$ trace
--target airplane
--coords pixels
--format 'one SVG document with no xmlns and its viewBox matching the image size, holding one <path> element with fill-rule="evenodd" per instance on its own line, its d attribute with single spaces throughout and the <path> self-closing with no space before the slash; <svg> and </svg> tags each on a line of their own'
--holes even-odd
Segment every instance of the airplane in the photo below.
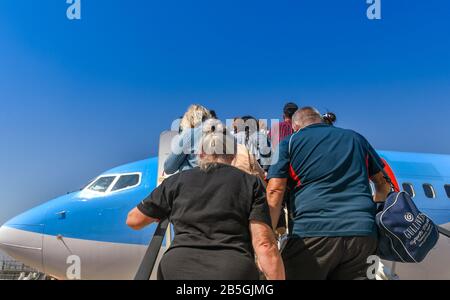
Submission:
<svg viewBox="0 0 450 300">
<path fill-rule="evenodd" d="M 32 209 L 10 220 L 0 228 L 0 249 L 15 259 L 56 279 L 68 279 L 68 256 L 75 255 L 81 259 L 81 280 L 110 280 L 133 279 L 144 257 L 145 253 L 157 227 L 155 223 L 140 231 L 134 231 L 125 224 L 128 212 L 149 194 L 161 180 L 163 156 L 167 154 L 167 143 L 160 143 L 160 156 L 128 164 L 114 168 L 100 175 L 80 190 L 57 198 Z M 377 151 L 387 163 L 395 175 L 395 180 L 403 190 L 411 194 L 418 208 L 446 230 L 450 230 L 450 155 L 394 152 L 390 151 Z M 416 264 L 384 263 L 401 279 L 450 279 L 450 237 L 441 234 L 439 242 L 422 263 Z M 169 230 L 163 246 L 158 254 L 159 259 L 170 243 L 172 231 Z M 163 138 L 167 140 L 176 133 L 168 132 Z M 151 279 L 155 278 L 154 271 Z"/>
</svg>

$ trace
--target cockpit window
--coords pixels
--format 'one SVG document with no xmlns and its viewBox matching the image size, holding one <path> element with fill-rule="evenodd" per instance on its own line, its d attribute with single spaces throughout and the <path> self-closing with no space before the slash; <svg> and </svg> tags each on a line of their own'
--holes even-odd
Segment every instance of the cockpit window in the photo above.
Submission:
<svg viewBox="0 0 450 300">
<path fill-rule="evenodd" d="M 94 182 L 94 183 L 90 185 L 88 189 L 92 191 L 99 192 L 106 192 L 111 184 L 115 180 L 116 176 L 104 176 L 106 177 L 101 177 Z"/>
<path fill-rule="evenodd" d="M 140 181 L 140 175 L 138 174 L 130 174 L 128 175 L 122 175 L 118 180 L 114 186 L 111 191 L 117 191 L 130 188 L 138 185 Z"/>
</svg>

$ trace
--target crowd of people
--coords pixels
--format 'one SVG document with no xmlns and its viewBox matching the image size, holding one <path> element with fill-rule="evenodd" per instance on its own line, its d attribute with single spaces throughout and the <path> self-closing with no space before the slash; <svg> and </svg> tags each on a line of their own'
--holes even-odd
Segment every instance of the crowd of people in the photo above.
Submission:
<svg viewBox="0 0 450 300">
<path fill-rule="evenodd" d="M 294 103 L 287 103 L 283 110 L 283 121 L 268 128 L 266 123 L 251 116 L 236 117 L 228 127 L 217 119 L 216 113 L 200 105 L 191 105 L 179 123 L 179 132 L 172 144 L 172 152 L 164 163 L 164 172 L 170 176 L 133 210 L 128 214 L 127 225 L 137 230 L 167 217 L 173 225 L 175 234 L 172 245 L 163 256 L 158 269 L 158 279 L 190 279 L 255 280 L 263 278 L 270 280 L 299 279 L 366 279 L 367 258 L 376 253 L 377 237 L 375 220 L 376 202 L 384 201 L 391 188 L 383 173 L 384 164 L 369 142 L 361 135 L 351 130 L 335 127 L 336 115 L 332 113 L 322 114 L 313 107 L 299 107 Z M 375 196 L 371 192 L 370 180 L 375 184 Z"/>
</svg>

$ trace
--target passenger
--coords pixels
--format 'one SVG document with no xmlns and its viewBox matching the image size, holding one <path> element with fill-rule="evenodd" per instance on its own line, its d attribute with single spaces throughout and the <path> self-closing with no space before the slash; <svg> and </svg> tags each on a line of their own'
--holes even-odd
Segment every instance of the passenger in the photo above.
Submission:
<svg viewBox="0 0 450 300">
<path fill-rule="evenodd" d="M 271 141 L 273 149 L 276 149 L 280 141 L 281 141 L 285 138 L 293 133 L 292 122 L 292 117 L 299 107 L 294 103 L 290 102 L 284 106 L 283 111 L 283 121 L 277 125 L 273 126 L 269 134 L 269 138 Z"/>
<path fill-rule="evenodd" d="M 232 128 L 230 128 L 230 133 L 235 136 L 238 132 L 238 123 L 239 125 L 242 121 L 243 122 L 240 117 L 236 117 L 233 119 Z"/>
<path fill-rule="evenodd" d="M 268 130 L 266 121 L 262 119 L 259 119 L 258 122 L 259 127 L 259 131 L 263 134 L 267 136 L 269 136 L 269 130 Z"/>
<path fill-rule="evenodd" d="M 173 144 L 177 145 L 178 149 L 172 149 L 172 152 L 164 163 L 164 173 L 170 175 L 180 171 L 188 170 L 198 166 L 197 155 L 198 143 L 201 137 L 202 131 L 201 126 L 203 122 L 211 117 L 210 111 L 200 105 L 191 105 L 181 120 L 180 125 L 180 134 L 176 136 Z"/>
<path fill-rule="evenodd" d="M 249 174 L 259 177 L 265 186 L 265 179 L 266 175 L 264 170 L 259 163 L 255 157 L 248 149 L 245 145 L 237 144 L 236 155 L 235 159 L 230 163 L 235 167 Z"/>
<path fill-rule="evenodd" d="M 276 149 L 280 142 L 288 136 L 289 136 L 293 133 L 292 122 L 292 118 L 294 114 L 298 109 L 297 104 L 290 102 L 284 105 L 283 112 L 283 121 L 273 126 L 269 134 L 269 138 L 271 141 L 273 149 Z M 289 216 L 286 212 L 286 210 L 289 210 L 288 204 L 289 204 L 291 185 L 289 181 L 284 194 L 284 198 L 281 206 L 281 213 L 276 230 L 279 236 L 286 234 L 289 222 Z"/>
<path fill-rule="evenodd" d="M 233 166 L 251 175 L 259 177 L 265 185 L 265 172 L 262 168 L 253 154 L 248 150 L 246 146 L 241 144 L 236 144 L 236 155 L 234 159 L 231 164 Z M 208 132 L 208 128 L 219 126 L 224 126 L 219 120 L 215 119 L 210 119 L 205 121 L 203 130 Z"/>
<path fill-rule="evenodd" d="M 254 155 L 264 170 L 268 168 L 271 162 L 271 155 L 272 153 L 270 143 L 268 137 L 259 130 L 259 126 L 258 122 L 254 117 L 250 116 L 244 116 L 238 121 L 236 125 L 238 129 L 235 135 L 238 144 L 245 145 L 250 152 Z"/>
<path fill-rule="evenodd" d="M 175 120 L 172 124 L 172 130 L 176 128 L 178 133 L 181 133 L 182 131 L 181 125 L 181 121 L 183 118 L 183 116 L 180 116 L 179 118 Z"/>
<path fill-rule="evenodd" d="M 249 175 L 230 165 L 234 158 L 235 146 L 234 138 L 220 125 L 215 124 L 202 138 L 199 162 L 199 167 L 174 175 L 167 179 L 133 210 L 129 213 L 127 224 L 136 230 L 162 219 L 169 218 L 174 227 L 175 236 L 171 246 L 164 255 L 159 265 L 158 279 L 173 280 L 258 280 L 259 275 L 254 258 L 256 253 L 258 260 L 258 265 L 269 280 L 281 280 L 285 278 L 282 260 L 278 250 L 276 241 L 270 226 L 270 216 L 263 183 L 257 177 Z"/>
<path fill-rule="evenodd" d="M 378 155 L 366 139 L 354 131 L 342 129 L 329 125 L 333 118 L 324 120 L 317 110 L 307 106 L 296 112 L 293 118 L 294 134 L 279 144 L 279 161 L 270 168 L 268 176 L 269 181 L 267 191 L 273 226 L 277 224 L 287 180 L 291 175 L 296 183 L 292 193 L 290 206 L 293 223 L 290 227 L 290 235 L 283 247 L 282 255 L 286 269 L 287 279 L 313 279 L 317 280 L 332 279 L 344 280 L 357 279 L 366 279 L 366 272 L 368 268 L 367 258 L 377 252 L 377 231 L 375 221 L 376 205 L 374 201 L 384 201 L 391 188 L 383 176 L 383 163 Z M 376 193 L 375 200 L 372 196 L 369 178 L 375 183 Z"/>
<path fill-rule="evenodd" d="M 215 110 L 210 110 L 210 114 L 212 119 L 218 119 L 217 115 Z"/>
<path fill-rule="evenodd" d="M 324 123 L 330 125 L 334 125 L 334 124 L 337 120 L 337 116 L 333 113 L 331 112 L 329 112 L 327 113 L 322 116 Z"/>
</svg>

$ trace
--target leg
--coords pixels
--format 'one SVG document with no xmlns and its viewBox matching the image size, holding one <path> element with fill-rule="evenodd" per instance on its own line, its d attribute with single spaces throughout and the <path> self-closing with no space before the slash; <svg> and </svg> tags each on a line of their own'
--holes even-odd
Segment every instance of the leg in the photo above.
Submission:
<svg viewBox="0 0 450 300">
<path fill-rule="evenodd" d="M 336 280 L 368 280 L 367 273 L 369 265 L 367 262 L 367 258 L 372 255 L 375 255 L 377 247 L 377 239 L 372 237 L 350 237 L 346 238 L 343 238 L 345 247 L 344 256 L 340 263 L 330 275 L 329 279 Z"/>
<path fill-rule="evenodd" d="M 210 250 L 183 247 L 170 249 L 166 252 L 163 257 L 160 264 L 160 277 L 166 280 L 259 280 L 259 274 L 254 259 L 234 250 L 226 250 L 222 249 Z"/>
<path fill-rule="evenodd" d="M 342 254 L 340 248 L 340 244 L 341 240 L 338 238 L 314 237 L 316 238 L 306 238 L 302 239 L 298 238 L 290 238 L 282 252 L 282 256 L 286 271 L 286 276 L 288 280 L 323 280 L 327 279 L 329 273 L 337 265 Z"/>
</svg>

